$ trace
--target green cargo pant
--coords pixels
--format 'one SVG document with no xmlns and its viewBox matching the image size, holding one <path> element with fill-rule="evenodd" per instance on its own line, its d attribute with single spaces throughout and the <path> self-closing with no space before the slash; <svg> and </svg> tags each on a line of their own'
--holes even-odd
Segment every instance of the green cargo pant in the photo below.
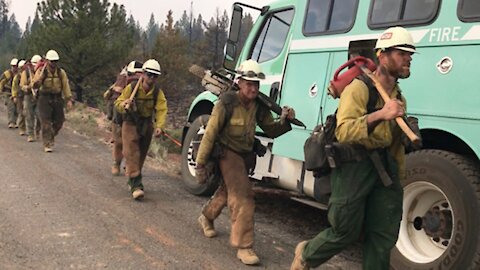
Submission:
<svg viewBox="0 0 480 270">
<path fill-rule="evenodd" d="M 381 181 L 370 159 L 365 159 L 359 162 L 347 163 L 332 172 L 332 191 L 329 203 L 328 218 L 331 226 L 320 233 L 314 238 L 308 242 L 302 256 L 309 266 L 316 267 L 325 262 L 351 244 L 357 242 L 361 234 L 364 233 L 363 250 L 363 270 L 388 270 L 390 262 L 390 253 L 397 240 L 402 213 L 403 190 L 399 181 L 396 162 L 387 154 L 381 154 L 383 163 L 393 182 L 391 186 L 385 187 Z"/>
<path fill-rule="evenodd" d="M 40 93 L 37 103 L 38 109 L 38 116 L 39 114 L 42 130 L 42 135 L 43 143 L 44 147 L 52 147 L 54 143 L 54 138 L 58 133 L 62 127 L 65 120 L 64 109 L 64 101 L 61 94 L 44 94 Z"/>
</svg>

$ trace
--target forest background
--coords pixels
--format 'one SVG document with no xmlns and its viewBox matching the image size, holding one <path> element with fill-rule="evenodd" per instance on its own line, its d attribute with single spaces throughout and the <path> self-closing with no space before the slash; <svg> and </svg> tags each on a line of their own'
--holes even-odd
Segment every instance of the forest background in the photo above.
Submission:
<svg viewBox="0 0 480 270">
<path fill-rule="evenodd" d="M 122 67 L 132 60 L 144 61 L 151 58 L 157 59 L 160 63 L 163 75 L 158 80 L 159 85 L 164 91 L 169 103 L 170 117 L 186 116 L 188 106 L 195 96 L 202 91 L 199 78 L 193 76 L 188 70 L 191 65 L 195 64 L 206 68 L 215 70 L 221 67 L 224 55 L 224 46 L 227 39 L 229 23 L 229 15 L 225 10 L 221 11 L 217 8 L 213 16 L 208 19 L 199 14 L 195 14 L 190 10 L 185 10 L 178 21 L 174 21 L 172 11 L 166 11 L 165 18 L 156 18 L 152 13 L 145 30 L 132 15 L 128 16 L 124 6 L 105 0 L 46 0 L 39 3 L 34 18 L 29 18 L 22 32 L 14 13 L 9 17 L 9 1 L 0 0 L 0 67 L 2 71 L 8 69 L 11 58 L 29 59 L 36 54 L 43 55 L 50 49 L 55 49 L 60 55 L 60 66 L 66 70 L 76 100 L 92 107 L 103 108 L 102 94 L 115 80 Z M 252 16 L 248 13 L 242 20 L 242 35 L 240 39 L 240 46 L 244 41 L 253 24 Z M 181 125 L 179 119 L 171 119 L 173 126 Z"/>
</svg>

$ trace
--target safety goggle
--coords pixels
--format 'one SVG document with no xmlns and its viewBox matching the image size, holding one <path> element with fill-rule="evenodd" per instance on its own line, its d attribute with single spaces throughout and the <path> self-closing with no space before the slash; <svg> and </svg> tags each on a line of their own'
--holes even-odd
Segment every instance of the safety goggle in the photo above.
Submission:
<svg viewBox="0 0 480 270">
<path fill-rule="evenodd" d="M 148 72 L 146 72 L 146 75 L 151 78 L 156 78 L 160 75 L 158 74 Z"/>
<path fill-rule="evenodd" d="M 240 71 L 238 73 L 241 77 L 254 78 L 263 79 L 261 80 L 265 79 L 265 74 L 262 72 L 257 73 L 251 70 L 246 72 Z"/>
</svg>

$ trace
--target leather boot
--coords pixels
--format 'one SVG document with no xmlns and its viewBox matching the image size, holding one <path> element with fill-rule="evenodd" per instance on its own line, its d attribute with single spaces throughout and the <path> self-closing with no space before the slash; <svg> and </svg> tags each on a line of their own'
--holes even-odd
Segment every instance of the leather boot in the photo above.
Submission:
<svg viewBox="0 0 480 270">
<path fill-rule="evenodd" d="M 199 223 L 204 234 L 207 238 L 212 238 L 216 236 L 217 234 L 214 228 L 214 223 L 208 219 L 202 214 L 198 219 L 198 223 Z"/>
<path fill-rule="evenodd" d="M 248 248 L 244 249 L 238 249 L 237 254 L 237 258 L 241 260 L 242 262 L 243 263 L 247 265 L 254 265 L 259 263 L 260 261 L 258 257 L 253 250 L 254 249 Z"/>
<path fill-rule="evenodd" d="M 120 162 L 118 162 L 114 161 L 113 166 L 112 164 L 111 172 L 113 176 L 118 176 L 120 173 Z"/>
<path fill-rule="evenodd" d="M 302 254 L 303 252 L 307 243 L 307 241 L 303 241 L 298 244 L 297 245 L 295 249 L 295 256 L 291 266 L 290 270 L 309 270 L 310 268 L 304 260 L 303 261 Z"/>
<path fill-rule="evenodd" d="M 142 183 L 142 176 L 141 174 L 135 177 L 129 177 L 128 184 L 131 189 L 131 193 L 133 198 L 136 200 L 138 200 L 143 199 L 144 195 L 144 190 L 143 192 L 144 187 Z"/>
</svg>

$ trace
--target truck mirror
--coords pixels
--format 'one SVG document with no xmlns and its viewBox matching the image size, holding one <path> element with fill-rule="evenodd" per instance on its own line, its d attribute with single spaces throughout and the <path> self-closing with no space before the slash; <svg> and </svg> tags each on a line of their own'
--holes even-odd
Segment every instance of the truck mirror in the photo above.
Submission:
<svg viewBox="0 0 480 270">
<path fill-rule="evenodd" d="M 229 41 L 234 42 L 232 43 L 237 43 L 239 39 L 240 29 L 241 31 L 241 25 L 243 14 L 243 8 L 237 5 L 234 5 L 233 10 L 233 12 L 230 26 Z"/>
</svg>

